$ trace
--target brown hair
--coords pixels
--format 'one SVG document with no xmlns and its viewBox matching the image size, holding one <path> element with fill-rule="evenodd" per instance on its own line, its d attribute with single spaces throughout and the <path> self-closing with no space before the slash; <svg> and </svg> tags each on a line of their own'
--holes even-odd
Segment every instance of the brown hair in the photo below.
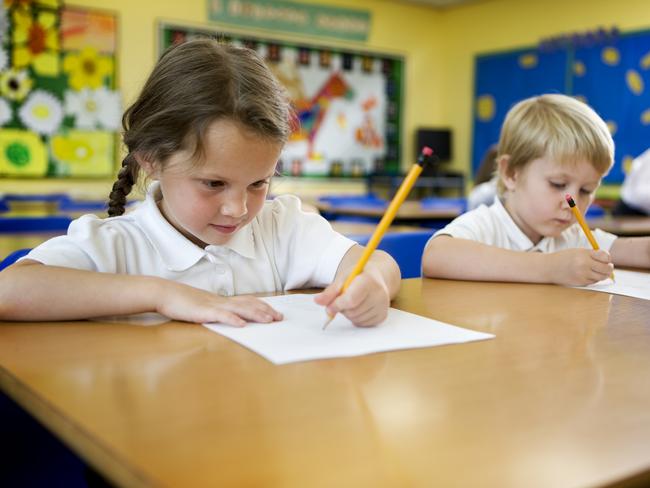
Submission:
<svg viewBox="0 0 650 488">
<path fill-rule="evenodd" d="M 123 162 L 109 197 L 109 217 L 123 214 L 127 196 L 138 179 L 140 170 L 135 154 L 162 165 L 174 153 L 182 149 L 193 148 L 195 157 L 203 152 L 202 140 L 205 130 L 215 120 L 227 118 L 274 142 L 285 143 L 289 135 L 291 110 L 285 91 L 258 55 L 250 49 L 227 45 L 213 39 L 201 38 L 173 46 L 163 53 L 146 82 L 138 98 L 125 112 L 122 119 L 124 143 L 128 152 Z"/>
<path fill-rule="evenodd" d="M 614 152 L 614 144 L 608 127 L 599 115 L 585 103 L 569 96 L 557 94 L 547 94 L 526 99 L 516 104 L 508 113 L 502 127 L 498 148 L 497 160 L 508 157 L 507 171 L 514 171 L 522 168 L 535 159 L 549 157 L 561 163 L 566 164 L 574 162 L 578 159 L 587 160 L 601 174 L 606 174 L 613 164 Z M 505 190 L 503 182 L 500 178 L 498 184 L 498 192 L 501 196 Z"/>
</svg>

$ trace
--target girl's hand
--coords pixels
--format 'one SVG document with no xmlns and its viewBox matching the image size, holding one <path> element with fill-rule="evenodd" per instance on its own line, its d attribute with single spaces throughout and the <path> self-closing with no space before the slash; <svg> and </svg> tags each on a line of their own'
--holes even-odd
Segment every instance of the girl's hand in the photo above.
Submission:
<svg viewBox="0 0 650 488">
<path fill-rule="evenodd" d="M 557 284 L 571 286 L 584 286 L 595 283 L 610 277 L 613 271 L 610 254 L 602 249 L 597 251 L 585 249 L 570 249 L 548 254 L 551 261 L 551 265 L 549 271 L 551 272 L 550 281 Z"/>
<path fill-rule="evenodd" d="M 379 324 L 386 318 L 390 302 L 389 292 L 384 282 L 368 272 L 364 271 L 354 279 L 344 294 L 338 295 L 343 282 L 337 281 L 331 284 L 322 292 L 315 296 L 315 302 L 326 307 L 326 311 L 330 316 L 336 313 L 341 313 L 357 326 L 365 327 Z"/>
<path fill-rule="evenodd" d="M 197 323 L 216 322 L 242 327 L 248 322 L 254 322 L 267 323 L 284 319 L 282 314 L 273 309 L 270 305 L 256 297 L 250 296 L 223 297 L 213 293 L 176 282 L 166 281 L 163 286 L 163 291 L 158 296 L 156 311 L 161 314 L 171 319 Z"/>
</svg>

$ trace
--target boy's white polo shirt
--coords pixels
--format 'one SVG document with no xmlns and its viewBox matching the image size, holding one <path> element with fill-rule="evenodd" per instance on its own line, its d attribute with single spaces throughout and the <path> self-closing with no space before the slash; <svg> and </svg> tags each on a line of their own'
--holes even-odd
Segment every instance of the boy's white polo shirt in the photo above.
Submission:
<svg viewBox="0 0 650 488">
<path fill-rule="evenodd" d="M 536 251 L 548 253 L 573 248 L 592 248 L 580 226 L 576 223 L 565 230 L 557 237 L 544 237 L 536 245 L 529 239 L 513 220 L 497 196 L 493 204 L 489 206 L 483 205 L 458 217 L 445 227 L 434 234 L 431 239 L 441 235 L 448 235 L 453 237 L 466 239 L 505 249 L 523 251 Z M 593 234 L 599 245 L 603 249 L 609 251 L 617 236 L 596 228 Z"/>
<path fill-rule="evenodd" d="M 50 265 L 111 273 L 156 276 L 184 283 L 227 296 L 243 294 L 280 291 L 308 287 L 324 287 L 332 282 L 342 258 L 355 242 L 334 231 L 326 220 L 317 214 L 303 212 L 298 198 L 294 196 L 281 196 L 266 202 L 256 218 L 234 234 L 228 243 L 223 245 L 209 245 L 204 249 L 191 242 L 172 226 L 160 213 L 154 197 L 159 188 L 155 182 L 150 188 L 146 200 L 130 213 L 117 217 L 101 219 L 94 215 L 85 215 L 71 223 L 67 235 L 53 238 L 32 250 L 24 259 L 31 259 Z"/>
</svg>

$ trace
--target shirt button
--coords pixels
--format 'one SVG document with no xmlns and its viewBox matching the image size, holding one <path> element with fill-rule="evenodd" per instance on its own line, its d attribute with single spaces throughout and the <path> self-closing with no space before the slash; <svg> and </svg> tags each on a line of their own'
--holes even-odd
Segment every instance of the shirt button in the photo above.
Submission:
<svg viewBox="0 0 650 488">
<path fill-rule="evenodd" d="M 215 268 L 215 272 L 218 274 L 223 274 L 227 271 L 226 270 L 225 266 L 221 265 L 216 265 Z"/>
</svg>

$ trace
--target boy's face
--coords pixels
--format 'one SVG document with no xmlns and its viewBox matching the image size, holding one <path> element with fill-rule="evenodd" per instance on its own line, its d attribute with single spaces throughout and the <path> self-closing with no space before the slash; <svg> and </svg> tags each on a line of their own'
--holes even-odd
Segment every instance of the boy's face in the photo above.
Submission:
<svg viewBox="0 0 650 488">
<path fill-rule="evenodd" d="M 239 230 L 251 221 L 261 210 L 268 192 L 270 180 L 274 172 L 282 147 L 279 143 L 270 142 L 229 120 L 223 119 L 212 123 L 207 130 L 203 143 L 205 152 L 203 161 L 195 167 L 191 167 L 189 151 L 180 151 L 172 155 L 164 170 L 154 175 L 160 182 L 163 198 L 159 205 L 164 216 L 177 230 L 199 246 L 224 244 Z"/>
<path fill-rule="evenodd" d="M 505 198 L 505 206 L 514 221 L 533 243 L 537 243 L 544 237 L 556 237 L 576 221 L 565 198 L 565 194 L 570 194 L 583 215 L 594 198 L 596 190 L 600 184 L 602 176 L 587 160 L 577 160 L 574 164 L 558 163 L 547 156 L 532 161 L 509 176 L 501 169 L 501 177 L 506 187 Z"/>
</svg>

